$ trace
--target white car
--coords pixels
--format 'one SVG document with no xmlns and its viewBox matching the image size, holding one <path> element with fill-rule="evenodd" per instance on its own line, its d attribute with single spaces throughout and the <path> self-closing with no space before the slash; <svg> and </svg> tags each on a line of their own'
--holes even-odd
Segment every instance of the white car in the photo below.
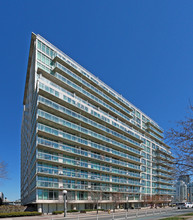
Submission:
<svg viewBox="0 0 193 220">
<path fill-rule="evenodd" d="M 189 202 L 185 202 L 187 203 L 181 203 L 178 205 L 178 209 L 182 209 L 193 208 L 193 204 Z"/>
</svg>

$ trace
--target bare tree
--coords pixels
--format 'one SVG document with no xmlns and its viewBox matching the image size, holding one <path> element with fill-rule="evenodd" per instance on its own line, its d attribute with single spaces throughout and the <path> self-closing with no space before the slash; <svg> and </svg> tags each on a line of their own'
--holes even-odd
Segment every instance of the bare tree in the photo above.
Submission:
<svg viewBox="0 0 193 220">
<path fill-rule="evenodd" d="M 121 194 L 119 193 L 113 193 L 112 195 L 113 207 L 113 212 L 115 212 L 116 207 L 117 209 L 117 204 L 119 204 L 121 198 Z"/>
<path fill-rule="evenodd" d="M 0 164 L 0 179 L 4 179 L 7 178 L 7 164 L 3 161 L 1 161 Z"/>
<path fill-rule="evenodd" d="M 191 110 L 190 111 L 185 119 L 177 122 L 176 125 L 176 129 L 172 128 L 166 133 L 166 141 L 172 146 L 174 155 L 175 156 L 174 163 L 176 167 L 176 176 L 183 175 L 181 174 L 186 174 L 193 175 L 193 124 L 193 107 L 191 104 L 189 108 Z"/>
<path fill-rule="evenodd" d="M 102 191 L 90 191 L 91 198 L 90 198 L 92 201 L 95 206 L 96 204 L 97 213 L 98 215 L 98 210 L 99 202 L 101 199 Z"/>
<path fill-rule="evenodd" d="M 171 198 L 171 196 L 169 195 L 159 195 L 157 194 L 153 195 L 145 194 L 141 196 L 143 197 L 142 198 L 144 206 L 150 205 L 152 207 L 150 208 L 156 207 L 160 204 L 165 203 L 169 203 Z"/>
</svg>

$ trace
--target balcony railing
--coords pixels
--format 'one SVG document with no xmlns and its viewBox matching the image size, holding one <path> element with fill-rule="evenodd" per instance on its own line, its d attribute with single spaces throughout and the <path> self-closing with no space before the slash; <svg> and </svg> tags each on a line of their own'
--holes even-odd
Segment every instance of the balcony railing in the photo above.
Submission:
<svg viewBox="0 0 193 220">
<path fill-rule="evenodd" d="M 38 137 L 38 144 L 45 146 L 51 147 L 57 149 L 67 152 L 70 152 L 77 155 L 81 155 L 85 157 L 96 159 L 100 161 L 102 161 L 117 165 L 120 165 L 129 168 L 139 170 L 140 173 L 141 169 L 139 165 L 135 165 L 127 162 L 114 159 L 101 155 L 76 148 L 68 145 L 60 144 L 56 142 L 45 139 Z M 141 175 L 136 173 L 138 177 L 139 176 Z"/>
<path fill-rule="evenodd" d="M 74 166 L 87 168 L 95 170 L 100 171 L 122 175 L 131 177 L 135 177 L 140 178 L 140 174 L 133 173 L 131 172 L 105 166 L 103 166 L 93 163 L 91 163 L 79 160 L 71 159 L 63 157 L 50 154 L 46 153 L 38 152 L 37 154 L 37 158 L 51 161 Z"/>
<path fill-rule="evenodd" d="M 115 154 L 115 155 L 126 158 L 130 160 L 135 161 L 140 163 L 140 158 L 135 157 L 119 151 L 104 146 L 91 141 L 86 139 L 81 138 L 77 136 L 69 134 L 70 133 L 63 132 L 61 131 L 48 126 L 46 126 L 42 124 L 38 123 L 38 130 L 45 132 L 49 134 L 55 135 L 55 136 L 64 138 L 65 139 L 72 141 L 76 143 L 81 144 L 101 150 L 106 152 L 109 153 Z"/>
<path fill-rule="evenodd" d="M 134 152 L 134 149 L 126 145 L 100 134 L 86 128 L 78 125 L 69 121 L 65 120 L 61 118 L 46 112 L 39 109 L 37 113 L 41 117 L 53 122 L 61 125 L 70 129 L 72 129 L 82 133 L 88 135 L 92 137 L 101 140 L 99 141 L 103 141 L 109 144 L 111 144 L 121 148 L 126 149 L 130 151 Z M 140 155 L 140 151 L 139 150 L 135 150 L 135 153 Z M 134 144 L 133 141 L 130 140 L 129 143 Z M 135 144 L 138 145 L 137 141 Z"/>
<path fill-rule="evenodd" d="M 101 131 L 106 132 L 112 135 L 122 139 L 136 145 L 141 148 L 140 144 L 137 142 L 115 131 L 110 129 L 105 126 L 94 121 L 78 113 L 56 103 L 52 101 L 45 98 L 46 97 L 39 96 L 38 99 L 39 102 L 44 104 L 58 111 L 76 119 L 94 127 L 101 130 Z M 132 132 L 121 127 L 120 129 L 127 133 L 131 136 L 138 139 L 138 141 L 141 141 L 138 135 L 136 135 Z"/>
<path fill-rule="evenodd" d="M 106 100 L 110 102 L 114 105 L 115 105 L 122 110 L 131 116 L 130 113 L 133 110 L 131 109 L 130 111 L 125 108 L 121 105 L 112 99 L 100 90 L 99 90 L 83 79 L 76 74 L 71 71 L 62 65 L 57 62 L 56 61 L 55 67 L 58 68 L 64 72 L 68 75 L 76 80 L 80 83 L 81 83 L 85 86 L 92 90 L 94 92 L 106 99 Z M 64 82 L 65 82 L 65 76 L 64 78 L 61 74 L 57 73 L 60 75 L 53 75 L 55 76 Z"/>
<path fill-rule="evenodd" d="M 114 183 L 125 184 L 130 185 L 141 186 L 141 184 L 140 182 L 132 181 L 127 179 L 119 178 L 118 181 L 114 182 L 110 178 L 110 177 L 103 176 L 99 175 L 87 174 L 89 173 L 73 172 L 64 170 L 62 171 L 57 170 L 57 172 L 56 173 L 56 169 L 49 168 L 40 166 L 41 167 L 37 167 L 37 172 L 40 173 L 56 175 L 58 175 L 62 177 L 74 178 L 79 179 L 92 180 L 105 182 L 110 183 Z"/>
<path fill-rule="evenodd" d="M 160 136 L 160 138 L 163 138 L 163 133 L 160 132 L 149 124 L 147 126 L 147 131 L 149 129 L 153 131 L 154 133 L 155 131 L 155 134 Z"/>
<path fill-rule="evenodd" d="M 107 115 L 107 117 L 112 119 L 115 120 L 117 125 L 115 126 L 118 127 L 120 129 L 125 131 L 133 135 L 137 138 L 139 139 L 141 137 L 135 133 L 139 133 L 139 132 L 135 130 L 130 126 L 119 120 L 111 115 L 110 115 L 105 112 L 101 110 L 100 109 L 100 114 L 99 114 L 94 117 L 99 117 L 100 119 L 106 121 L 104 122 L 109 123 L 113 125 L 112 122 L 109 121 L 106 117 Z M 81 99 L 79 99 L 81 103 L 83 103 L 87 105 L 88 105 L 94 109 L 98 110 L 99 112 L 99 109 L 95 107 L 97 106 L 92 105 L 89 103 Z M 72 97 L 74 97 L 74 93 L 70 93 L 70 92 L 66 90 L 66 93 Z M 50 94 L 54 95 L 56 94 L 52 93 Z M 49 90 L 45 90 L 48 92 L 49 92 Z M 79 106 L 75 106 L 78 107 L 79 109 Z M 77 97 L 76 97 L 77 99 L 79 98 Z M 72 104 L 71 102 L 70 104 Z M 83 108 L 82 110 L 84 110 Z M 49 71 L 48 72 L 49 74 Z M 133 131 L 130 131 L 131 130 Z"/>
<path fill-rule="evenodd" d="M 59 183 L 57 182 L 46 181 L 42 181 L 38 180 L 37 182 L 37 186 L 40 187 L 56 188 L 59 188 Z"/>
</svg>

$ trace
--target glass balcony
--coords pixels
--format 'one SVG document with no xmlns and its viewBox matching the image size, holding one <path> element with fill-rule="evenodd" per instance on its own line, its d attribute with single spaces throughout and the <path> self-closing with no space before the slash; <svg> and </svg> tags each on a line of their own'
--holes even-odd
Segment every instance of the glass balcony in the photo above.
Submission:
<svg viewBox="0 0 193 220">
<path fill-rule="evenodd" d="M 173 162 L 170 160 L 173 159 L 168 156 L 166 156 L 160 153 L 156 153 L 156 157 L 161 159 L 165 161 L 168 161 Z"/>
<path fill-rule="evenodd" d="M 94 191 L 111 192 L 129 193 L 136 193 L 140 194 L 141 193 L 140 189 L 131 189 L 127 187 L 123 187 L 119 186 L 118 187 L 102 186 L 93 186 L 86 184 L 67 183 L 63 183 L 63 186 L 61 187 L 59 187 L 59 185 L 60 184 L 49 181 L 37 181 L 37 187 L 48 188 L 60 188 L 71 190 L 77 190 Z"/>
<path fill-rule="evenodd" d="M 88 74 L 87 75 L 88 71 L 81 67 L 82 68 L 78 67 L 81 65 L 75 64 L 74 65 L 75 61 L 72 61 L 73 60 L 72 59 L 68 57 L 67 59 L 63 56 L 59 55 L 61 54 L 56 53 L 55 56 L 55 61 L 61 61 L 66 63 L 71 66 L 79 72 L 88 78 L 99 86 L 107 92 L 112 96 L 116 98 L 117 100 L 121 102 L 125 105 L 126 105 L 128 109 L 132 111 L 131 105 L 129 104 L 127 100 L 126 100 L 117 93 L 111 89 L 111 88 L 106 85 L 101 81 L 99 79 L 95 80 L 96 77 L 94 76 L 90 73 Z M 101 95 L 104 94 L 106 93 L 101 93 Z M 91 77 L 90 74 L 92 75 Z M 70 61 L 68 60 L 72 60 Z"/>
<path fill-rule="evenodd" d="M 129 151 L 138 155 L 139 154 L 140 156 L 140 151 L 132 148 L 119 142 L 95 132 L 84 127 L 82 127 L 76 124 L 58 117 L 47 112 L 43 111 L 39 109 L 37 113 L 37 115 L 48 120 L 61 125 L 70 129 L 72 129 L 87 135 L 89 135 L 89 138 L 93 137 L 94 139 L 98 139 L 101 141 L 107 142 L 104 144 L 111 144 L 115 146 L 120 147 L 120 148 L 129 150 Z"/>
<path fill-rule="evenodd" d="M 165 173 L 159 172 L 158 171 L 156 175 L 160 177 L 165 178 L 173 179 L 172 175 L 169 175 Z"/>
<path fill-rule="evenodd" d="M 147 123 L 147 127 L 149 125 L 154 128 L 161 133 L 165 132 L 164 131 L 163 129 L 153 122 L 151 121 L 147 121 L 146 125 Z"/>
<path fill-rule="evenodd" d="M 160 138 L 163 139 L 163 133 L 160 132 L 151 126 L 149 124 L 147 127 L 147 131 L 151 131 Z"/>
<path fill-rule="evenodd" d="M 56 162 L 64 164 L 69 165 L 86 168 L 109 173 L 113 173 L 119 175 L 120 177 L 120 175 L 138 178 L 140 178 L 140 174 L 134 173 L 127 171 L 119 169 L 109 167 L 100 165 L 94 163 L 90 163 L 85 161 L 80 160 L 70 159 L 66 157 L 63 157 L 50 154 L 41 152 L 38 152 L 37 154 L 37 158 L 40 159 L 46 160 L 54 162 Z"/>
<path fill-rule="evenodd" d="M 38 38 L 42 40 L 45 43 L 53 48 L 54 47 L 57 52 L 54 52 L 54 59 L 58 61 L 58 60 L 63 62 L 67 64 L 68 66 L 73 68 L 74 69 L 84 76 L 88 78 L 99 86 L 106 92 L 110 95 L 112 96 L 120 102 L 124 104 L 128 109 L 132 111 L 131 104 L 119 94 L 116 92 L 111 88 L 98 79 L 84 68 L 78 64 L 73 60 L 61 51 L 60 50 L 56 48 L 52 45 L 46 40 L 39 35 L 38 34 Z M 51 58 L 53 58 L 52 55 Z"/>
<path fill-rule="evenodd" d="M 158 183 L 167 184 L 174 185 L 174 181 L 172 180 L 168 180 L 160 178 L 157 178 L 152 181 L 156 181 Z"/>
<path fill-rule="evenodd" d="M 51 134 L 55 136 L 59 137 L 72 141 L 81 145 L 81 144 L 87 146 L 104 151 L 108 153 L 114 154 L 121 157 L 126 158 L 132 161 L 132 162 L 136 162 L 140 163 L 140 158 L 135 157 L 119 151 L 104 146 L 90 141 L 82 138 L 80 138 L 74 135 L 68 134 L 70 133 L 63 132 L 61 131 L 48 126 L 46 126 L 42 124 L 38 123 L 38 127 L 37 125 L 39 131 L 45 132 L 49 134 Z"/>
<path fill-rule="evenodd" d="M 37 183 L 37 187 L 41 187 L 52 188 L 58 188 L 59 186 L 58 182 L 44 181 L 42 181 L 38 180 Z"/>
<path fill-rule="evenodd" d="M 167 168 L 161 166 L 157 166 L 157 168 L 155 169 L 160 170 L 163 172 L 171 173 L 173 171 L 171 169 L 167 169 Z"/>
<path fill-rule="evenodd" d="M 38 137 L 38 144 L 45 146 L 46 146 L 61 150 L 65 152 L 69 152 L 74 154 L 90 158 L 96 159 L 99 161 L 101 161 L 108 162 L 108 163 L 129 168 L 136 170 L 140 172 L 141 170 L 141 169 L 139 165 L 132 164 L 127 162 L 114 159 L 105 156 L 79 149 L 69 145 L 60 144 L 56 142 L 45 139 Z M 139 173 L 135 173 L 137 174 L 135 175 L 139 177 L 140 175 Z"/>
<path fill-rule="evenodd" d="M 117 128 L 122 129 L 130 134 L 134 135 L 135 137 L 139 139 L 140 138 L 138 134 L 134 134 L 139 132 L 135 130 L 130 126 L 119 120 L 115 117 L 111 116 L 113 115 L 108 114 L 100 109 L 96 108 L 97 107 L 80 98 L 76 96 L 76 100 L 77 98 L 83 107 L 83 105 L 89 106 L 93 108 L 93 110 L 97 110 L 98 114 L 97 112 L 98 115 L 93 115 L 97 117 L 98 117 L 106 122 L 110 123 L 110 120 L 107 118 L 110 118 L 116 121 L 116 127 L 119 127 Z M 43 85 L 45 84 L 39 83 L 40 88 L 45 91 L 52 94 L 53 95 L 59 97 L 59 92 L 57 92 L 57 95 L 55 94 L 54 89 L 48 88 L 50 87 Z M 48 80 L 47 80 L 43 77 L 41 77 L 41 81 L 42 80 L 51 85 L 55 87 L 55 88 L 59 88 L 58 87 L 57 85 L 53 83 Z M 72 98 L 74 98 L 74 93 L 69 92 L 69 91 L 62 88 L 62 92 L 63 90 L 64 94 L 68 94 Z M 80 108 L 80 106 L 74 103 L 74 101 L 69 102 L 69 100 L 64 99 L 64 101 L 66 101 L 73 105 L 74 105 L 79 108 Z M 82 108 L 81 106 L 81 111 L 82 110 L 86 109 L 86 107 Z M 88 109 L 86 112 L 88 113 Z M 61 90 L 61 87 L 60 88 Z M 62 94 L 61 95 L 62 97 Z M 112 125 L 112 122 L 111 123 Z M 131 130 L 133 131 L 130 131 Z"/>
<path fill-rule="evenodd" d="M 175 188 L 175 187 L 163 185 L 159 185 L 155 187 L 158 188 L 166 190 L 174 190 Z"/>
<path fill-rule="evenodd" d="M 37 167 L 37 172 L 40 173 L 45 174 L 60 175 L 60 177 L 66 177 L 75 179 L 90 180 L 102 182 L 113 183 L 118 183 L 116 182 L 112 182 L 114 181 L 109 178 L 111 177 L 107 177 L 103 175 L 97 175 L 85 173 L 77 172 L 73 172 L 63 169 L 64 170 L 57 173 L 59 174 L 54 173 L 54 170 L 52 173 L 52 168 L 45 168 L 41 166 L 42 167 Z M 137 186 L 141 186 L 141 183 L 138 181 L 132 181 L 128 179 L 126 179 L 123 181 L 124 180 L 120 178 L 119 184 L 132 185 Z"/>
<path fill-rule="evenodd" d="M 119 108 L 127 114 L 128 114 L 129 117 L 133 117 L 130 115 L 130 111 L 131 113 L 132 109 L 129 110 L 125 108 L 121 105 L 112 99 L 100 90 L 99 90 L 83 79 L 75 74 L 65 67 L 57 62 L 55 64 L 55 68 L 54 72 L 56 73 L 53 75 L 64 82 L 67 80 L 66 78 L 57 72 L 58 70 L 63 72 L 77 81 L 77 82 L 82 84 L 88 88 L 87 90 L 89 90 L 89 89 L 98 95 L 100 95 L 104 100 L 104 98 L 109 102 Z"/>
<path fill-rule="evenodd" d="M 168 167 L 171 169 L 174 169 L 172 167 L 172 163 L 169 163 L 163 160 L 159 160 L 157 159 L 153 161 L 155 163 L 163 166 Z"/>
<path fill-rule="evenodd" d="M 39 166 L 37 168 L 37 172 L 40 173 L 48 174 L 53 175 L 59 175 L 59 173 L 60 173 L 58 169 L 51 168 Z"/>
<path fill-rule="evenodd" d="M 55 72 L 54 76 L 74 89 L 78 92 L 83 94 L 88 97 L 86 98 L 89 99 L 90 99 L 97 103 L 97 106 L 101 106 L 102 108 L 106 108 L 108 112 L 109 111 L 114 115 L 115 113 L 115 117 L 120 117 L 128 121 L 131 121 L 129 120 L 133 117 L 130 114 L 129 110 L 126 117 L 126 115 L 122 113 L 118 110 L 109 105 L 105 102 L 93 95 L 81 87 L 72 82 L 61 75 L 59 73 Z M 57 85 L 57 87 L 64 91 L 61 87 Z M 83 99 L 79 97 L 80 100 L 84 100 Z"/>
<path fill-rule="evenodd" d="M 58 111 L 76 119 L 85 123 L 108 133 L 112 135 L 122 139 L 131 143 L 135 145 L 137 145 L 137 147 L 142 148 L 139 143 L 139 142 L 143 142 L 142 141 L 139 136 L 130 131 L 123 127 L 119 127 L 121 133 L 123 131 L 130 136 L 133 136 L 131 137 L 138 140 L 136 141 L 135 141 L 131 139 L 126 137 L 126 136 L 119 133 L 114 130 L 111 130 L 111 129 L 88 118 L 81 115 L 76 112 L 64 107 L 64 106 L 59 105 L 59 104 L 48 99 L 39 95 L 38 99 L 38 103 L 41 103 L 54 109 Z M 113 126 L 113 124 L 110 125 Z M 116 128 L 117 130 L 117 127 Z"/>
<path fill-rule="evenodd" d="M 161 142 L 163 142 L 163 138 L 158 137 L 156 134 L 150 131 L 148 131 L 149 134 Z"/>
<path fill-rule="evenodd" d="M 166 156 L 173 158 L 171 154 L 171 151 L 163 149 L 163 148 L 160 147 L 156 149 L 157 153 L 160 154 L 158 153 L 163 154 L 162 156 L 164 157 L 165 156 L 166 159 L 168 157 Z"/>
<path fill-rule="evenodd" d="M 161 191 L 157 191 L 155 194 L 161 195 L 165 195 L 172 196 L 174 194 L 172 193 L 174 192 L 170 191 L 165 190 L 167 191 L 162 190 Z"/>
</svg>

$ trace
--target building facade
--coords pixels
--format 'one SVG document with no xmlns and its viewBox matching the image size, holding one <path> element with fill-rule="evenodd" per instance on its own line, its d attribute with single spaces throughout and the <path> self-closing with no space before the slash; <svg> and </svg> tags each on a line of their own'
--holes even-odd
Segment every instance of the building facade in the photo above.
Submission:
<svg viewBox="0 0 193 220">
<path fill-rule="evenodd" d="M 178 179 L 178 181 L 183 181 L 187 186 L 190 182 L 190 176 L 188 175 L 180 175 Z"/>
<path fill-rule="evenodd" d="M 175 189 L 175 200 L 178 204 L 179 203 L 187 202 L 188 201 L 187 186 L 187 185 L 184 181 L 180 180 L 175 184 L 176 191 Z"/>
<path fill-rule="evenodd" d="M 4 201 L 4 195 L 1 191 L 0 193 L 0 205 L 2 205 Z"/>
<path fill-rule="evenodd" d="M 172 160 L 170 149 L 163 141 L 163 129 L 149 117 L 120 95 L 65 54 L 40 36 L 32 33 L 23 103 L 23 113 L 21 133 L 21 200 L 24 205 L 35 204 L 40 212 L 50 212 L 63 209 L 63 198 L 62 191 L 67 189 L 67 209 L 75 209 L 96 208 L 97 203 L 99 208 L 108 209 L 113 207 L 120 208 L 143 205 L 154 198 L 157 202 L 168 203 L 171 198 L 173 187 L 173 182 L 171 174 Z"/>
<path fill-rule="evenodd" d="M 190 182 L 187 186 L 187 194 L 188 192 L 187 197 L 188 201 L 192 203 L 193 201 L 193 181 L 191 184 Z"/>
</svg>

